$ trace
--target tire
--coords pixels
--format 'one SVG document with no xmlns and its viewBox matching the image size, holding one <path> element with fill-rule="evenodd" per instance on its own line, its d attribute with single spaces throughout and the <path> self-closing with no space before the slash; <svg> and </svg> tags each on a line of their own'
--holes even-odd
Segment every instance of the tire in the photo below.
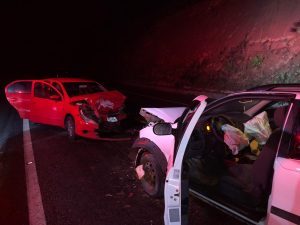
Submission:
<svg viewBox="0 0 300 225">
<path fill-rule="evenodd" d="M 67 131 L 68 138 L 71 140 L 75 140 L 76 137 L 75 132 L 75 122 L 72 116 L 67 116 L 65 120 L 65 127 Z"/>
<path fill-rule="evenodd" d="M 143 165 L 143 169 L 145 173 L 143 177 L 141 179 L 141 183 L 144 190 L 149 196 L 157 198 L 162 197 L 164 192 L 164 188 L 165 176 L 163 171 L 162 170 L 160 165 L 159 165 L 157 160 L 156 160 L 154 155 L 148 152 L 144 152 L 142 156 L 141 157 L 141 165 Z"/>
</svg>

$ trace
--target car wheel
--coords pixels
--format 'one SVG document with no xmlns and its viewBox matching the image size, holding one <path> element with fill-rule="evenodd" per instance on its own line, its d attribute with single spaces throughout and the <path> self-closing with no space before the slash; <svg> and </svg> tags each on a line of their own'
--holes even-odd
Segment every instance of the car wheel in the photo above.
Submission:
<svg viewBox="0 0 300 225">
<path fill-rule="evenodd" d="M 159 165 L 157 160 L 155 159 L 154 155 L 148 152 L 144 152 L 142 156 L 140 161 L 144 171 L 144 175 L 141 179 L 142 186 L 145 192 L 152 197 L 162 197 L 164 192 L 164 187 L 165 177 L 160 165 Z"/>
<path fill-rule="evenodd" d="M 74 119 L 70 116 L 68 116 L 65 121 L 65 125 L 67 132 L 68 137 L 70 140 L 74 140 L 76 135 L 75 134 L 75 123 Z"/>
</svg>

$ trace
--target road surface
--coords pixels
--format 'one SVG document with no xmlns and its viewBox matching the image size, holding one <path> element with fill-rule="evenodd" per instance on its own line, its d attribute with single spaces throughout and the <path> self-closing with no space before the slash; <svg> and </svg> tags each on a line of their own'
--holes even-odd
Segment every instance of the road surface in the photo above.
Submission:
<svg viewBox="0 0 300 225">
<path fill-rule="evenodd" d="M 31 205 L 35 200 L 35 194 L 27 194 L 25 171 L 35 165 L 44 216 L 44 220 L 34 214 L 36 223 L 54 225 L 163 225 L 163 201 L 149 198 L 142 190 L 135 176 L 133 164 L 135 153 L 131 148 L 133 140 L 120 142 L 107 142 L 84 139 L 80 138 L 74 141 L 69 141 L 65 131 L 60 128 L 38 124 L 29 123 L 31 142 L 25 141 L 23 131 L 23 122 L 12 107 L 1 97 L 0 129 L 1 134 L 0 185 L 0 224 L 11 225 L 29 225 L 28 210 L 33 207 L 38 213 L 41 206 Z M 176 96 L 166 93 L 149 93 L 145 90 L 131 90 L 121 89 L 128 97 L 128 105 L 131 109 L 130 113 L 135 115 L 140 107 L 167 106 L 178 106 L 179 100 L 184 106 L 193 96 Z M 209 225 L 226 224 L 231 225 L 240 223 L 218 211 L 199 201 L 192 199 L 191 224 L 204 224 Z M 28 146 L 32 147 L 33 155 L 35 160 L 24 161 L 24 151 Z M 29 179 L 34 175 L 30 174 Z"/>
</svg>

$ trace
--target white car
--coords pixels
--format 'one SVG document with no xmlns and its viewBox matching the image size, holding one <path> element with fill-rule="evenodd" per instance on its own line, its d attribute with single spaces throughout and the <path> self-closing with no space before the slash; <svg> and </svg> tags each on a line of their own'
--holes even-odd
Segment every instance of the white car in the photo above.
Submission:
<svg viewBox="0 0 300 225">
<path fill-rule="evenodd" d="M 189 193 L 217 208 L 248 224 L 288 225 L 300 223 L 300 85 L 275 85 L 263 86 L 248 91 L 232 94 L 207 104 L 207 96 L 197 96 L 188 108 L 143 108 L 140 113 L 148 120 L 149 125 L 140 131 L 140 135 L 132 147 L 139 150 L 136 159 L 136 171 L 145 191 L 151 196 L 156 197 L 164 196 L 165 206 L 164 220 L 166 225 L 180 225 L 188 223 L 188 203 Z"/>
</svg>

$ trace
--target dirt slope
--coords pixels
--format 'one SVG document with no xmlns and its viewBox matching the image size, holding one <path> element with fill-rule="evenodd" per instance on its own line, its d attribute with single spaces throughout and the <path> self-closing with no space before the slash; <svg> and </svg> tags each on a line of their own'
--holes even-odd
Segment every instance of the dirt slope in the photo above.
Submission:
<svg viewBox="0 0 300 225">
<path fill-rule="evenodd" d="M 134 52 L 127 60 L 128 69 L 132 75 L 132 80 L 143 80 L 152 84 L 168 85 L 175 87 L 189 87 L 231 90 L 241 89 L 261 84 L 287 82 L 300 82 L 300 0 L 286 0 L 203 0 L 159 20 L 134 46 Z"/>
</svg>

